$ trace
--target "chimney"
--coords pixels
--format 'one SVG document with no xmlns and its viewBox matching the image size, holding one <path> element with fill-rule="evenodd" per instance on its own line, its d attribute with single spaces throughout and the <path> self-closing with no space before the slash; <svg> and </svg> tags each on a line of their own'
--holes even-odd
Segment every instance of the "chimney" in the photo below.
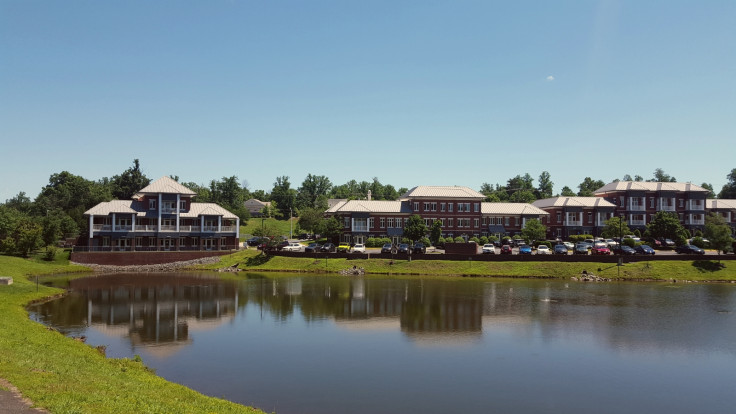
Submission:
<svg viewBox="0 0 736 414">
<path fill-rule="evenodd" d="M 369 189 L 367 192 L 367 200 L 370 201 L 371 199 L 371 192 Z"/>
</svg>

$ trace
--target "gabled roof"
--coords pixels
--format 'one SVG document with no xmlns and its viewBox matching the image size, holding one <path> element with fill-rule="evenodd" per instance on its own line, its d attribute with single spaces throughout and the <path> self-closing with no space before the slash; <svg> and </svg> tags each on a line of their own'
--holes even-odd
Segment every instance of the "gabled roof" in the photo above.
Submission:
<svg viewBox="0 0 736 414">
<path fill-rule="evenodd" d="M 102 202 L 84 212 L 84 215 L 106 216 L 113 213 L 141 214 L 143 212 L 141 203 L 133 200 L 114 200 L 106 202 Z"/>
<path fill-rule="evenodd" d="M 533 205 L 526 203 L 503 203 L 483 202 L 481 205 L 481 214 L 495 214 L 518 215 L 536 215 L 545 216 L 550 214 Z"/>
<path fill-rule="evenodd" d="M 689 192 L 693 191 L 698 192 L 707 192 L 709 191 L 700 186 L 689 183 L 669 182 L 619 181 L 607 184 L 594 192 L 594 194 L 601 194 L 620 191 L 636 191 L 659 192 L 665 191 L 674 192 Z"/>
<path fill-rule="evenodd" d="M 717 209 L 726 210 L 730 209 L 732 210 L 736 210 L 736 199 L 707 199 L 704 207 L 708 210 L 713 210 Z"/>
<path fill-rule="evenodd" d="M 201 215 L 205 215 L 220 216 L 227 219 L 235 219 L 238 217 L 226 209 L 214 203 L 191 203 L 189 211 L 180 213 L 180 217 L 190 218 L 197 217 Z"/>
<path fill-rule="evenodd" d="M 586 207 L 590 208 L 597 207 L 607 207 L 614 208 L 617 206 L 607 201 L 601 197 L 569 197 L 561 196 L 559 197 L 554 197 L 545 199 L 537 200 L 532 203 L 535 206 L 540 208 L 563 207 Z"/>
<path fill-rule="evenodd" d="M 326 211 L 326 213 L 350 213 L 357 212 L 378 213 L 411 214 L 412 212 L 407 203 L 399 201 L 373 200 L 347 200 L 345 201 L 341 201 Z"/>
<path fill-rule="evenodd" d="M 194 196 L 196 193 L 167 176 L 164 176 L 152 182 L 147 186 L 136 193 L 133 198 L 137 199 L 146 194 L 157 194 L 161 193 L 166 194 L 178 194 Z"/>
<path fill-rule="evenodd" d="M 411 189 L 400 197 L 401 199 L 420 198 L 430 198 L 475 199 L 485 199 L 484 195 L 468 187 L 460 186 L 418 186 Z"/>
</svg>

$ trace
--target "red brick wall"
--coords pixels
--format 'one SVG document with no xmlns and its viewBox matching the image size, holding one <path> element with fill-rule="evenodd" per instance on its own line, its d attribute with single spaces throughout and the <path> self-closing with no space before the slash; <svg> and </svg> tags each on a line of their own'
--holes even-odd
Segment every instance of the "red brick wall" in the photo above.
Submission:
<svg viewBox="0 0 736 414">
<path fill-rule="evenodd" d="M 71 252 L 71 261 L 75 263 L 125 266 L 130 265 L 144 265 L 161 264 L 199 259 L 205 257 L 220 256 L 232 253 L 231 251 L 189 251 L 185 252 Z"/>
</svg>

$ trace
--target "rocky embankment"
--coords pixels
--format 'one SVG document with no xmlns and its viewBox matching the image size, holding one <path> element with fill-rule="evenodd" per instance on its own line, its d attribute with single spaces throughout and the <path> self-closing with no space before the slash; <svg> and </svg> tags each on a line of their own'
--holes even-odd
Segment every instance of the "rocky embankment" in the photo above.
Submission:
<svg viewBox="0 0 736 414">
<path fill-rule="evenodd" d="M 103 265 L 84 263 L 71 263 L 91 268 L 93 271 L 105 273 L 120 272 L 130 273 L 131 272 L 170 272 L 179 270 L 196 265 L 217 263 L 221 259 L 218 257 L 207 257 L 193 260 L 151 265 L 133 265 L 123 266 Z"/>
</svg>

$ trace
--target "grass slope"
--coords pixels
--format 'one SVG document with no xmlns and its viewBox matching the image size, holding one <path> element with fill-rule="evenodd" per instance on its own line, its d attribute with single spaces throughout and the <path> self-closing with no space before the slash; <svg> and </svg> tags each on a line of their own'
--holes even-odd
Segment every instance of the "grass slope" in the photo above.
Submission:
<svg viewBox="0 0 736 414">
<path fill-rule="evenodd" d="M 211 269 L 237 265 L 241 269 L 251 271 L 286 271 L 335 273 L 355 266 L 364 268 L 366 273 L 398 275 L 414 274 L 429 275 L 462 276 L 533 277 L 566 278 L 580 274 L 584 270 L 603 277 L 637 280 L 668 280 L 672 279 L 698 281 L 736 281 L 736 262 L 724 261 L 722 267 L 715 261 L 661 261 L 639 262 L 626 264 L 619 269 L 615 264 L 605 263 L 539 262 L 448 261 L 422 260 L 359 259 L 330 258 L 325 261 L 324 254 L 314 258 L 299 258 L 275 256 L 265 257 L 255 250 L 250 249 L 222 257 L 221 262 L 203 267 Z"/>
<path fill-rule="evenodd" d="M 267 218 L 262 222 L 262 218 L 250 218 L 246 224 L 247 225 L 240 226 L 240 235 L 241 240 L 245 240 L 247 235 L 252 235 L 255 229 L 261 227 L 265 222 L 265 225 L 272 226 L 278 230 L 278 234 L 284 236 L 288 237 L 291 229 L 295 235 L 298 235 L 297 225 L 298 223 L 298 218 L 294 217 L 292 220 L 291 228 L 288 220 L 279 220 L 272 218 Z"/>
<path fill-rule="evenodd" d="M 92 347 L 64 336 L 30 320 L 24 306 L 29 302 L 62 293 L 59 289 L 42 286 L 37 289 L 35 282 L 28 279 L 27 275 L 39 275 L 88 270 L 83 267 L 69 265 L 63 258 L 52 262 L 0 256 L 0 276 L 13 276 L 14 284 L 0 287 L 0 376 L 14 385 L 37 405 L 55 413 L 209 413 L 259 413 L 260 411 L 223 400 L 205 396 L 183 386 L 169 382 L 149 371 L 139 360 L 106 358 Z"/>
</svg>

